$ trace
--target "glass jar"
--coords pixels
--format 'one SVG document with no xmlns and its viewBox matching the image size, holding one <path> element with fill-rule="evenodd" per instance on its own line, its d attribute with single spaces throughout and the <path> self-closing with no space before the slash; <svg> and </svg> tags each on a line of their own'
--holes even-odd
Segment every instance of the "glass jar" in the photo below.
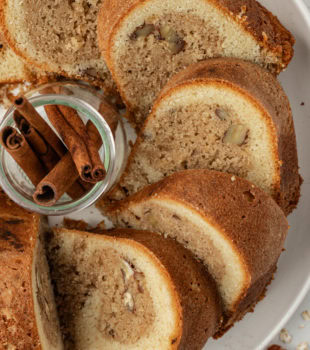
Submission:
<svg viewBox="0 0 310 350">
<path fill-rule="evenodd" d="M 102 144 L 99 153 L 106 170 L 106 175 L 103 181 L 97 183 L 80 198 L 73 200 L 66 194 L 61 197 L 55 205 L 48 207 L 37 204 L 32 197 L 35 187 L 23 171 L 4 148 L 0 144 L 0 184 L 2 188 L 12 200 L 26 209 L 46 215 L 64 215 L 87 208 L 108 192 L 118 180 L 124 168 L 128 154 L 128 146 L 122 118 L 119 118 L 114 134 L 104 118 L 99 112 L 99 107 L 104 97 L 103 92 L 95 89 L 87 84 L 74 82 L 63 82 L 43 85 L 25 95 L 28 100 L 51 127 L 55 130 L 49 121 L 44 109 L 44 105 L 64 105 L 72 108 L 76 110 L 85 124 L 90 119 L 96 127 L 102 140 Z M 6 113 L 0 123 L 0 130 L 7 126 L 16 126 L 13 117 L 15 109 L 14 104 Z"/>
</svg>

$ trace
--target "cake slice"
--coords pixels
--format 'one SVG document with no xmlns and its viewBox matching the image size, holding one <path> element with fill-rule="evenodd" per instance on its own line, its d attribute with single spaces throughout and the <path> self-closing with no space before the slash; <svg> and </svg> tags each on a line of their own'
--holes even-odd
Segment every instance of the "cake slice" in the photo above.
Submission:
<svg viewBox="0 0 310 350">
<path fill-rule="evenodd" d="M 254 62 L 274 73 L 278 73 L 286 67 L 292 58 L 294 39 L 290 32 L 283 27 L 279 20 L 254 0 L 126 0 L 104 1 L 98 17 L 98 38 L 100 48 L 122 96 L 129 109 L 134 113 L 138 128 L 149 113 L 155 99 L 170 77 L 177 73 L 192 63 L 215 57 L 234 57 Z"/>
<path fill-rule="evenodd" d="M 38 215 L 26 211 L 20 208 L 8 199 L 0 189 L 0 349 L 23 349 L 62 350 L 63 348 L 52 288 L 50 283 L 49 272 L 41 235 L 43 222 Z"/>
<path fill-rule="evenodd" d="M 217 283 L 221 295 L 224 302 L 228 327 L 235 321 L 239 319 L 259 301 L 267 285 L 271 280 L 276 268 L 278 259 L 282 251 L 288 227 L 286 219 L 282 211 L 272 199 L 260 189 L 243 179 L 224 173 L 206 170 L 188 170 L 176 173 L 155 184 L 148 186 L 136 194 L 112 206 L 108 214 L 115 226 L 154 231 L 163 236 L 173 238 L 191 251 L 199 260 L 203 262 Z"/>
<path fill-rule="evenodd" d="M 4 35 L 12 49 L 20 56 L 40 69 L 66 76 L 72 79 L 82 79 L 110 89 L 115 88 L 110 73 L 101 57 L 97 44 L 97 38 L 96 31 L 97 23 L 96 19 L 101 0 L 58 1 L 50 0 L 39 1 L 33 0 L 20 1 L 16 0 L 0 0 L 0 22 Z"/>
<path fill-rule="evenodd" d="M 166 240 L 155 233 L 126 230 L 109 232 L 109 236 L 64 229 L 55 229 L 47 241 L 49 261 L 63 335 L 66 349 L 75 350 L 123 350 L 163 350 L 167 349 L 200 350 L 206 341 L 220 326 L 222 309 L 220 300 L 213 280 L 184 248 L 172 240 Z"/>
<path fill-rule="evenodd" d="M 287 215 L 296 207 L 299 199 L 301 180 L 298 173 L 298 163 L 294 125 L 289 101 L 279 83 L 274 76 L 255 64 L 235 59 L 220 58 L 205 61 L 192 65 L 172 78 L 160 94 L 139 135 L 119 184 L 109 196 L 110 199 L 120 199 L 132 194 L 149 184 L 156 182 L 177 171 L 188 169 L 208 169 L 226 172 L 245 178 L 257 185 L 274 198 Z"/>
<path fill-rule="evenodd" d="M 20 57 L 16 55 L 14 51 L 9 47 L 4 38 L 2 34 L 0 34 L 0 84 L 9 83 L 18 83 L 23 82 L 28 80 L 32 80 L 32 75 L 31 70 L 27 68 L 27 67 Z"/>
<path fill-rule="evenodd" d="M 0 33 L 0 79 L 1 89 L 3 88 L 3 84 L 26 83 L 24 82 L 37 83 L 43 83 L 47 81 L 55 79 L 52 75 L 45 72 L 37 68 L 30 64 L 25 63 L 25 61 L 12 50 L 5 39 L 3 33 Z"/>
</svg>

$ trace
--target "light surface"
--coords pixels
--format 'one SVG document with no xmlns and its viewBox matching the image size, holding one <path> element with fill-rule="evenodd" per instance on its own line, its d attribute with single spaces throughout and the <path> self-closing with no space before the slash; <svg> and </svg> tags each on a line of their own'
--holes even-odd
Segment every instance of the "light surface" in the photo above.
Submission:
<svg viewBox="0 0 310 350">
<path fill-rule="evenodd" d="M 304 300 L 295 312 L 289 321 L 285 326 L 289 333 L 292 338 L 291 344 L 284 344 L 279 338 L 279 334 L 276 335 L 270 343 L 271 344 L 276 344 L 284 346 L 288 350 L 295 350 L 300 343 L 307 342 L 310 349 L 310 320 L 304 320 L 302 316 L 302 312 L 306 310 L 310 310 L 310 293 L 309 291 Z M 304 0 L 304 1 L 308 8 L 309 12 L 307 15 L 310 20 L 310 0 Z M 309 105 L 306 113 L 310 116 L 309 109 Z M 304 10 L 306 14 L 307 9 L 304 9 Z M 310 266 L 308 266 L 309 271 L 310 270 Z"/>
</svg>

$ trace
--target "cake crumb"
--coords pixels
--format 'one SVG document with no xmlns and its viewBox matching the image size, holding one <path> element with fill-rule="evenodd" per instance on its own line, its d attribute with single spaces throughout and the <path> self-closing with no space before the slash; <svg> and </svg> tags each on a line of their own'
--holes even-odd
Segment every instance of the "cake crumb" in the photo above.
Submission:
<svg viewBox="0 0 310 350">
<path fill-rule="evenodd" d="M 303 311 L 301 315 L 302 315 L 302 318 L 306 321 L 310 321 L 310 310 L 307 310 Z"/>
<path fill-rule="evenodd" d="M 301 102 L 301 106 L 304 106 L 306 104 L 303 102 Z"/>
<path fill-rule="evenodd" d="M 104 232 L 106 229 L 105 221 L 102 221 L 98 223 L 96 227 L 90 230 L 89 231 L 93 233 L 97 233 L 101 234 L 104 233 Z"/>
<path fill-rule="evenodd" d="M 267 42 L 268 40 L 268 34 L 267 36 L 266 31 L 265 33 L 263 30 L 262 35 L 264 42 Z"/>
<path fill-rule="evenodd" d="M 292 336 L 289 334 L 287 329 L 283 328 L 280 333 L 280 336 L 279 337 L 282 342 L 286 344 L 287 344 L 291 343 L 292 339 Z"/>
<path fill-rule="evenodd" d="M 303 342 L 299 344 L 296 348 L 296 350 L 309 350 L 309 346 L 308 342 Z"/>
<path fill-rule="evenodd" d="M 65 217 L 63 221 L 63 227 L 67 229 L 72 230 L 87 231 L 88 229 L 88 223 L 82 220 L 75 220 Z"/>
<path fill-rule="evenodd" d="M 269 346 L 267 350 L 285 350 L 285 349 L 278 345 L 274 344 L 274 345 Z"/>
<path fill-rule="evenodd" d="M 301 329 L 302 329 L 306 326 L 304 324 L 300 324 L 299 327 Z"/>
</svg>

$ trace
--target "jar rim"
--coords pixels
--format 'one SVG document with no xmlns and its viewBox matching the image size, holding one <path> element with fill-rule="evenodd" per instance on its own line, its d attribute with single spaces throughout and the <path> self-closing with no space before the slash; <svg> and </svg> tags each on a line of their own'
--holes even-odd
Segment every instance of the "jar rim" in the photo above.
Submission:
<svg viewBox="0 0 310 350">
<path fill-rule="evenodd" d="M 84 115 L 93 122 L 100 135 L 104 149 L 105 160 L 104 161 L 107 172 L 106 176 L 104 180 L 94 185 L 92 189 L 87 192 L 84 196 L 77 200 L 67 203 L 61 203 L 48 207 L 40 205 L 27 198 L 15 188 L 9 180 L 5 168 L 4 156 L 5 148 L 0 144 L 0 185 L 10 198 L 18 204 L 26 209 L 31 210 L 44 215 L 64 215 L 84 209 L 97 201 L 101 197 L 103 193 L 107 191 L 111 185 L 111 180 L 115 165 L 115 160 L 116 152 L 113 134 L 108 124 L 98 111 L 91 105 L 87 102 L 77 97 L 59 94 L 47 94 L 28 97 L 29 102 L 35 107 L 41 107 L 47 105 L 64 105 L 75 109 Z M 5 114 L 0 123 L 0 129 L 8 125 L 13 125 L 13 114 L 16 109 L 13 104 Z M 36 92 L 51 84 L 46 84 L 41 86 L 30 93 Z"/>
</svg>

